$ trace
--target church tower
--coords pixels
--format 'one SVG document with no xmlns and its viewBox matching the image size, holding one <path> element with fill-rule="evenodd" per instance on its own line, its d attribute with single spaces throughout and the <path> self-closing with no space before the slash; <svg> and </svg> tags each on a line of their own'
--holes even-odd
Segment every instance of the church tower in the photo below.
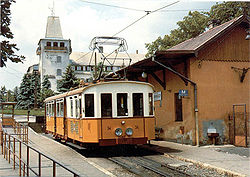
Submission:
<svg viewBox="0 0 250 177">
<path fill-rule="evenodd" d="M 39 55 L 39 70 L 41 78 L 41 84 L 45 75 L 48 75 L 49 79 L 51 83 L 51 89 L 54 91 L 58 90 L 57 89 L 57 80 L 63 79 L 62 78 L 62 74 L 65 72 L 66 68 L 69 64 L 69 56 L 71 53 L 71 43 L 70 39 L 64 39 L 62 33 L 59 17 L 52 14 L 53 15 L 48 17 L 47 22 L 45 38 L 40 39 L 36 53 Z"/>
</svg>

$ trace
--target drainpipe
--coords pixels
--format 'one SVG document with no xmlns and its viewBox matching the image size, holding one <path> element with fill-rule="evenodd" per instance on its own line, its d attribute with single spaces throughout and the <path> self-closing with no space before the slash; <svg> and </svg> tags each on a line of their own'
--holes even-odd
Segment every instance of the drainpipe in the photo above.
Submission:
<svg viewBox="0 0 250 177">
<path fill-rule="evenodd" d="M 194 86 L 194 106 L 195 116 L 195 120 L 196 136 L 196 146 L 199 146 L 199 135 L 198 114 L 197 98 L 197 84 L 189 79 L 178 72 L 167 66 L 166 66 L 163 64 L 159 62 L 154 59 L 154 55 L 152 58 L 152 61 L 160 65 L 168 70 L 173 73 L 184 79 L 189 82 Z"/>
</svg>

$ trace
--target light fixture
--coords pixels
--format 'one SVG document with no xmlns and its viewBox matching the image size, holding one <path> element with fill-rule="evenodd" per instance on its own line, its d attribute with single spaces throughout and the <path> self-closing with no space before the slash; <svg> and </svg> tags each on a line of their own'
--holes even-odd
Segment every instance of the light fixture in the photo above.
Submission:
<svg viewBox="0 0 250 177">
<path fill-rule="evenodd" d="M 145 72 L 142 73 L 142 78 L 145 78 L 143 79 L 147 78 L 147 73 Z"/>
<path fill-rule="evenodd" d="M 127 128 L 126 130 L 126 134 L 129 136 L 131 136 L 133 133 L 133 129 L 131 128 Z"/>
<path fill-rule="evenodd" d="M 115 131 L 116 136 L 121 136 L 122 134 L 122 129 L 121 128 L 117 128 Z"/>
</svg>

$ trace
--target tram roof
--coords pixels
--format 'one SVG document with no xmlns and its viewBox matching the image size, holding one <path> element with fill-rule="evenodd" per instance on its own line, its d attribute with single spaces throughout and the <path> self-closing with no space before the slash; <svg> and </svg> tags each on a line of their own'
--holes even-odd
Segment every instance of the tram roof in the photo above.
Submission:
<svg viewBox="0 0 250 177">
<path fill-rule="evenodd" d="M 149 83 L 144 82 L 132 81 L 110 81 L 108 82 L 100 82 L 95 84 L 91 84 L 83 87 L 72 90 L 64 93 L 53 96 L 45 99 L 45 103 L 46 102 L 62 98 L 63 97 L 69 96 L 82 93 L 82 92 L 88 88 L 99 85 L 109 84 L 118 83 L 130 83 L 139 84 L 151 86 L 153 89 L 153 85 L 152 85 Z"/>
</svg>

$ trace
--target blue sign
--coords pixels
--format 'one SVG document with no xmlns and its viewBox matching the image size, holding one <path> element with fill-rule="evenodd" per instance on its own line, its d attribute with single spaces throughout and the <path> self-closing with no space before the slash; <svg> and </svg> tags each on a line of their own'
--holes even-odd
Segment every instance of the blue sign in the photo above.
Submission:
<svg viewBox="0 0 250 177">
<path fill-rule="evenodd" d="M 188 96 L 188 90 L 179 90 L 179 96 Z"/>
</svg>

